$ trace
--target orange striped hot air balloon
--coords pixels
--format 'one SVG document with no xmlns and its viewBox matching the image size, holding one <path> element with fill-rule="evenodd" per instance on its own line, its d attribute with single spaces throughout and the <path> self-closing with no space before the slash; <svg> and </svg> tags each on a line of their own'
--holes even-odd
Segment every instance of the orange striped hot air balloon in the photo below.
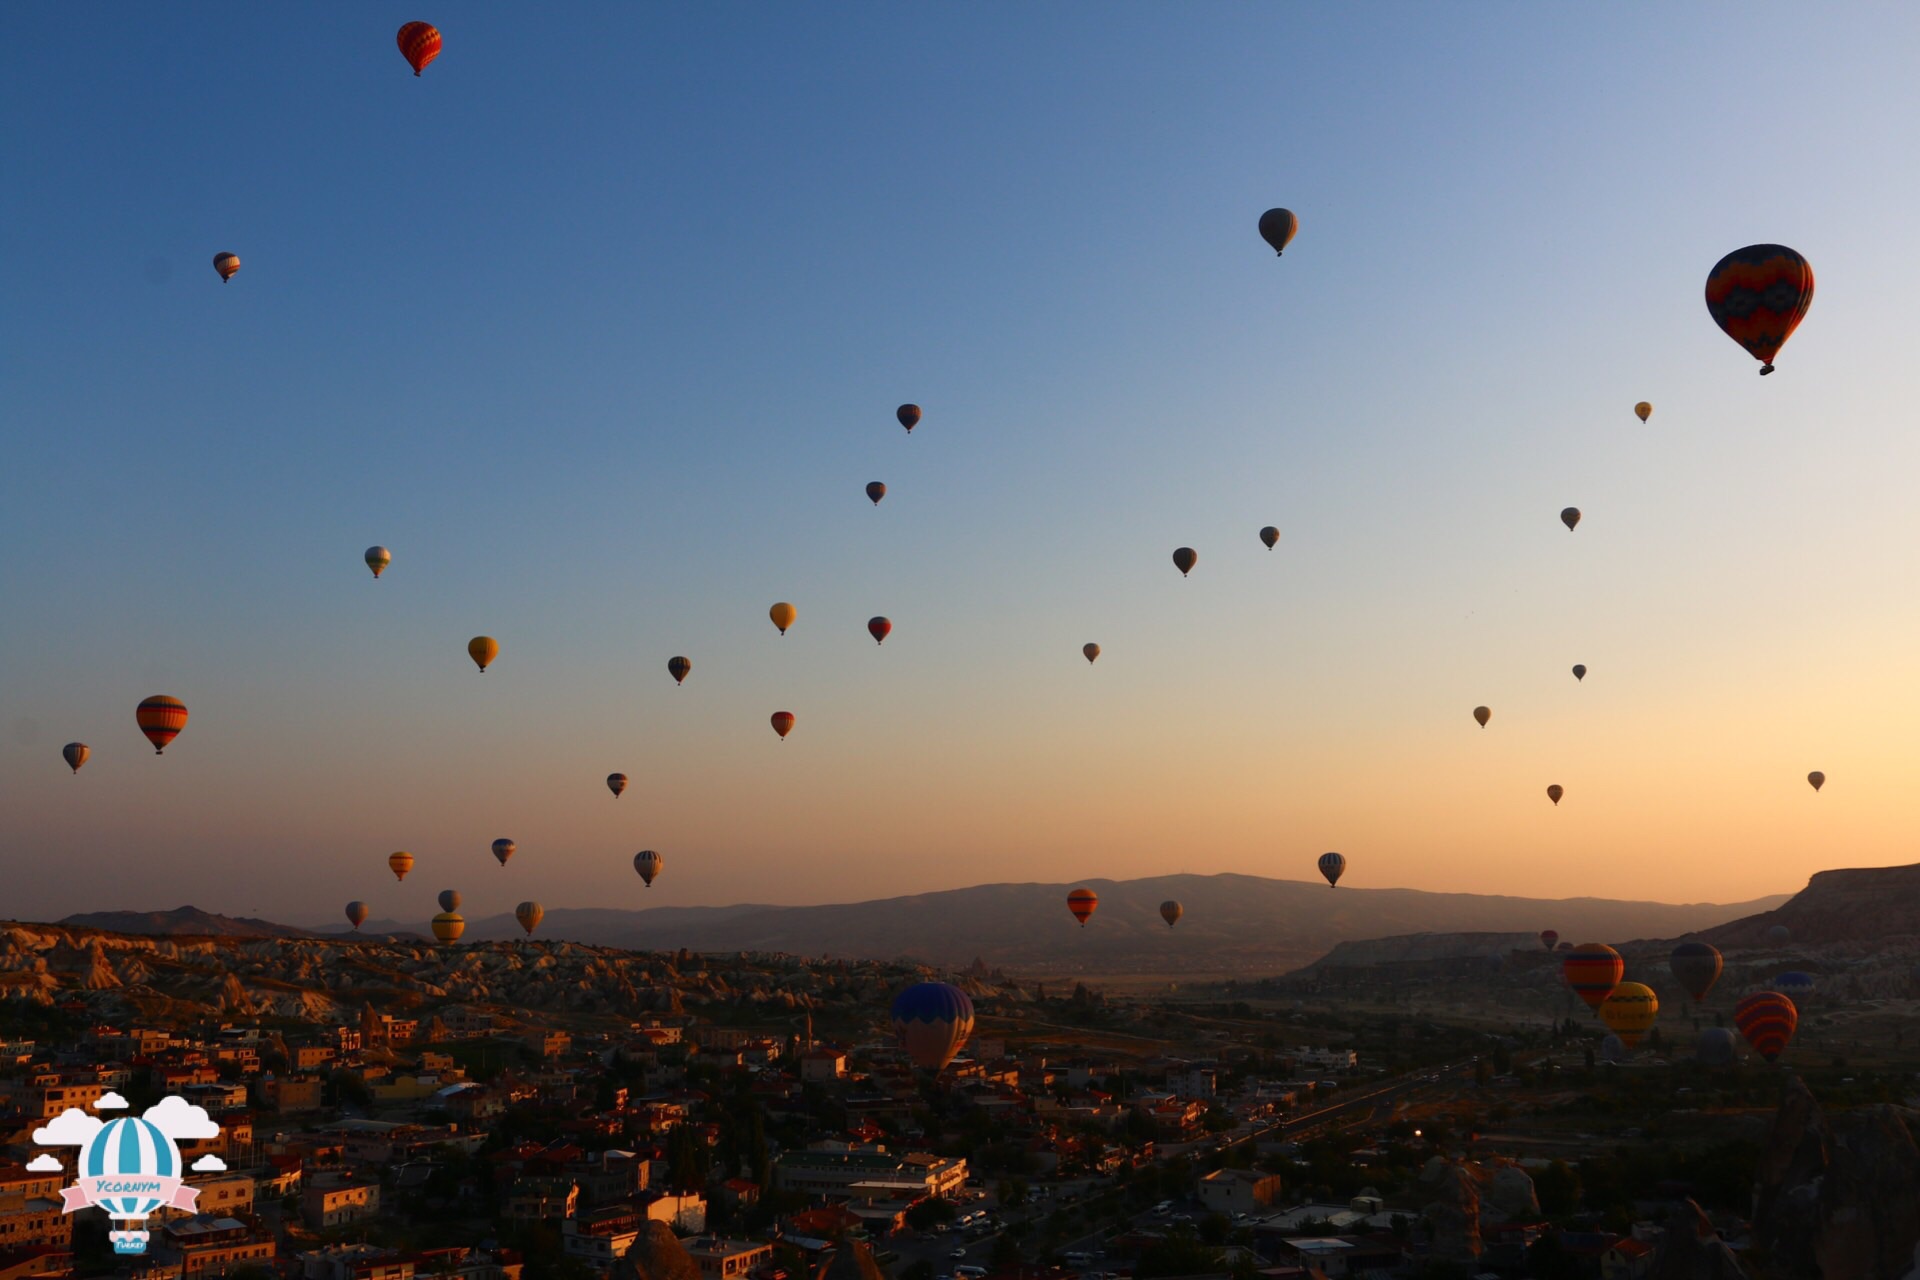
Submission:
<svg viewBox="0 0 1920 1280">
<path fill-rule="evenodd" d="M 1568 985 L 1596 1013 L 1619 985 L 1624 974 L 1624 961 L 1617 951 L 1605 944 L 1587 943 L 1576 947 L 1563 955 L 1563 974 Z"/>
<path fill-rule="evenodd" d="M 1773 359 L 1804 317 L 1814 294 L 1814 278 L 1809 264 L 1797 251 L 1779 244 L 1755 244 L 1733 251 L 1721 259 L 1711 271 L 1705 289 L 1705 300 L 1713 319 L 1729 337 L 1762 363 L 1762 376 L 1774 371 Z"/>
<path fill-rule="evenodd" d="M 1067 898 L 1067 904 L 1070 911 L 1083 927 L 1098 906 L 1098 895 L 1086 887 L 1079 887 L 1070 892 Z"/>
<path fill-rule="evenodd" d="M 1775 991 L 1762 991 L 1745 997 L 1736 1005 L 1735 1024 L 1752 1047 L 1769 1063 L 1773 1062 L 1788 1045 L 1797 1027 L 1797 1008 L 1789 998 Z"/>
<path fill-rule="evenodd" d="M 188 710 L 178 699 L 164 695 L 155 695 L 145 699 L 137 706 L 136 719 L 139 728 L 160 754 L 187 724 Z"/>
<path fill-rule="evenodd" d="M 85 743 L 72 742 L 63 746 L 62 753 L 63 757 L 75 775 L 86 762 L 90 755 L 90 749 Z"/>
<path fill-rule="evenodd" d="M 795 723 L 795 717 L 791 712 L 779 711 L 771 715 L 771 723 L 774 730 L 782 740 L 789 734 Z"/>
<path fill-rule="evenodd" d="M 241 269 L 241 261 L 237 254 L 224 251 L 215 255 L 213 262 L 214 267 L 224 283 L 228 282 Z"/>
<path fill-rule="evenodd" d="M 402 26 L 397 33 L 397 43 L 400 50 L 413 69 L 415 77 L 419 77 L 426 66 L 439 56 L 442 48 L 442 34 L 431 24 L 414 20 Z"/>
<path fill-rule="evenodd" d="M 398 881 L 403 881 L 415 862 L 413 855 L 404 851 L 398 851 L 389 855 L 388 864 Z"/>
</svg>

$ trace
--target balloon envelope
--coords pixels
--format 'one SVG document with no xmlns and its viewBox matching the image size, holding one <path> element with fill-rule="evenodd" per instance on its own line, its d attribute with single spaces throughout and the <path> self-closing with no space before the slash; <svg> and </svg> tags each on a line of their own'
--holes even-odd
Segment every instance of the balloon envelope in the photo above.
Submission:
<svg viewBox="0 0 1920 1280">
<path fill-rule="evenodd" d="M 1335 886 L 1343 874 L 1347 864 L 1346 858 L 1338 852 L 1327 852 L 1320 856 L 1317 863 L 1318 869 L 1331 887 Z"/>
<path fill-rule="evenodd" d="M 444 911 L 434 917 L 431 923 L 432 930 L 436 938 L 443 944 L 450 944 L 458 940 L 464 931 L 465 925 L 464 919 L 453 911 Z"/>
<path fill-rule="evenodd" d="M 1706 282 L 1705 301 L 1715 322 L 1732 339 L 1762 363 L 1762 375 L 1773 372 L 1772 360 L 1805 316 L 1814 293 L 1814 279 L 1809 263 L 1795 250 L 1778 244 L 1755 244 L 1730 252 L 1715 265 Z"/>
<path fill-rule="evenodd" d="M 1539 936 L 1544 948 L 1548 951 L 1553 951 L 1559 939 L 1557 930 L 1549 929 L 1541 932 Z"/>
<path fill-rule="evenodd" d="M 1489 707 L 1483 705 L 1475 708 L 1473 712 L 1474 719 L 1478 722 L 1481 727 L 1485 727 L 1490 720 L 1491 712 Z"/>
<path fill-rule="evenodd" d="M 416 77 L 440 54 L 442 43 L 441 33 L 433 25 L 414 20 L 402 26 L 397 33 L 397 45 L 412 68 Z"/>
<path fill-rule="evenodd" d="M 1771 944 L 1779 946 L 1787 945 L 1791 940 L 1792 936 L 1791 931 L 1787 926 L 1777 924 L 1770 927 L 1766 933 L 1766 940 Z"/>
<path fill-rule="evenodd" d="M 1710 1027 L 1701 1031 L 1696 1047 L 1696 1058 L 1703 1066 L 1729 1066 L 1737 1061 L 1737 1044 L 1734 1031 L 1723 1027 Z"/>
<path fill-rule="evenodd" d="M 442 911 L 447 912 L 457 911 L 462 901 L 462 897 L 458 891 L 449 889 L 440 891 L 437 899 Z"/>
<path fill-rule="evenodd" d="M 77 773 L 81 766 L 85 764 L 90 755 L 90 749 L 85 743 L 72 742 L 65 745 L 62 749 L 62 756 L 73 772 Z"/>
<path fill-rule="evenodd" d="M 1553 804 L 1557 806 L 1564 794 L 1564 789 L 1558 784 L 1551 784 L 1546 789 L 1549 797 Z"/>
<path fill-rule="evenodd" d="M 779 602 L 769 608 L 769 617 L 782 636 L 788 628 L 792 626 L 797 617 L 797 610 L 791 603 Z"/>
<path fill-rule="evenodd" d="M 503 837 L 493 841 L 491 847 L 492 853 L 503 868 L 518 848 L 512 839 Z"/>
<path fill-rule="evenodd" d="M 652 850 L 642 850 L 634 856 L 633 866 L 648 888 L 664 866 L 663 856 Z"/>
<path fill-rule="evenodd" d="M 1735 1024 L 1750 1045 L 1768 1062 L 1773 1062 L 1789 1044 L 1797 1027 L 1797 1007 L 1786 995 L 1772 991 L 1762 991 L 1745 997 L 1735 1006 Z"/>
<path fill-rule="evenodd" d="M 392 556 L 389 550 L 382 546 L 368 547 L 364 554 L 364 559 L 376 580 L 380 577 L 384 569 L 389 566 L 392 560 Z"/>
<path fill-rule="evenodd" d="M 901 404 L 896 411 L 896 418 L 909 434 L 922 418 L 922 412 L 919 406 L 914 404 Z"/>
<path fill-rule="evenodd" d="M 1298 231 L 1298 219 L 1290 210 L 1275 207 L 1261 214 L 1258 225 L 1259 233 L 1279 257 Z"/>
<path fill-rule="evenodd" d="M 607 776 L 606 783 L 609 789 L 617 799 L 628 786 L 628 776 L 622 773 L 612 773 Z"/>
<path fill-rule="evenodd" d="M 1582 518 L 1579 508 L 1569 507 L 1562 510 L 1560 517 L 1564 525 L 1571 531 L 1575 528 Z"/>
<path fill-rule="evenodd" d="M 1823 772 L 1819 771 L 1812 771 L 1807 776 L 1807 781 L 1817 793 L 1824 784 L 1825 776 Z"/>
<path fill-rule="evenodd" d="M 543 918 L 545 909 L 536 901 L 525 901 L 516 906 L 515 917 L 527 935 L 531 936 Z"/>
<path fill-rule="evenodd" d="M 789 734 L 795 723 L 795 717 L 791 712 L 777 711 L 770 718 L 770 722 L 777 735 L 783 740 Z"/>
<path fill-rule="evenodd" d="M 1197 563 L 1197 554 L 1192 548 L 1180 547 L 1173 552 L 1172 559 L 1185 577 Z"/>
<path fill-rule="evenodd" d="M 357 930 L 369 916 L 369 908 L 363 901 L 355 900 L 346 904 L 345 913 L 353 928 Z"/>
<path fill-rule="evenodd" d="M 141 731 L 154 746 L 159 755 L 187 724 L 188 712 L 183 703 L 168 695 L 154 695 L 143 700 L 137 707 L 136 722 Z"/>
<path fill-rule="evenodd" d="M 496 640 L 488 636 L 476 636 L 469 641 L 468 650 L 470 656 L 476 663 L 482 674 L 500 653 L 500 646 Z"/>
<path fill-rule="evenodd" d="M 675 656 L 669 660 L 668 669 L 678 685 L 682 683 L 691 670 L 691 664 L 689 659 L 683 656 Z"/>
<path fill-rule="evenodd" d="M 1182 904 L 1175 900 L 1166 900 L 1160 906 L 1159 911 L 1161 916 L 1168 926 L 1172 927 L 1184 914 Z"/>
<path fill-rule="evenodd" d="M 1280 538 L 1280 532 L 1274 525 L 1261 528 L 1260 539 L 1269 550 L 1273 549 Z"/>
<path fill-rule="evenodd" d="M 1797 1004 L 1806 1002 L 1817 990 L 1817 981 L 1814 976 L 1803 971 L 1790 971 L 1779 975 L 1773 981 L 1772 988 L 1791 999 Z"/>
<path fill-rule="evenodd" d="M 1566 984 L 1592 1009 L 1596 1012 L 1619 984 L 1624 974 L 1624 960 L 1614 948 L 1603 944 L 1589 943 L 1580 945 L 1565 953 L 1562 963 Z"/>
<path fill-rule="evenodd" d="M 876 507 L 886 494 L 887 488 L 884 483 L 878 481 L 868 482 L 865 488 L 866 495 Z"/>
<path fill-rule="evenodd" d="M 1091 664 L 1100 656 L 1101 650 L 1100 645 L 1089 642 L 1083 646 L 1083 654 L 1088 662 Z"/>
<path fill-rule="evenodd" d="M 1587 667 L 1583 664 L 1575 664 L 1571 669 L 1577 680 L 1583 681 L 1584 677 L 1587 672 Z"/>
<path fill-rule="evenodd" d="M 891 1021 L 896 1040 L 915 1065 L 936 1071 L 944 1068 L 962 1048 L 973 1029 L 974 1013 L 970 998 L 957 987 L 947 983 L 925 982 L 909 987 L 894 999 L 891 1009 Z"/>
<path fill-rule="evenodd" d="M 868 621 L 867 628 L 869 633 L 875 640 L 877 645 L 883 643 L 891 631 L 893 625 L 889 619 L 883 616 L 875 616 Z"/>
<path fill-rule="evenodd" d="M 1086 887 L 1080 887 L 1071 891 L 1067 898 L 1067 904 L 1070 911 L 1083 927 L 1086 922 L 1098 907 L 1098 895 Z"/>
<path fill-rule="evenodd" d="M 1620 982 L 1603 1002 L 1598 1011 L 1602 1020 L 1629 1050 L 1636 1047 L 1643 1035 L 1655 1025 L 1658 1009 L 1658 997 L 1651 988 L 1636 982 Z"/>
<path fill-rule="evenodd" d="M 1647 421 L 1650 417 L 1653 407 L 1650 402 L 1643 401 L 1637 403 L 1634 408 L 1636 414 L 1643 423 Z"/>
<path fill-rule="evenodd" d="M 1696 1002 L 1702 1001 L 1718 980 L 1723 969 L 1724 961 L 1718 949 L 1703 942 L 1689 941 L 1678 944 L 1670 955 L 1669 966 L 1676 979 Z"/>
<path fill-rule="evenodd" d="M 408 872 L 412 869 L 415 859 L 409 852 L 399 851 L 390 854 L 387 860 L 390 868 L 396 876 L 396 880 L 403 881 Z"/>
<path fill-rule="evenodd" d="M 230 252 L 222 252 L 214 255 L 213 264 L 224 283 L 228 281 L 237 273 L 241 266 L 241 260 L 237 255 Z"/>
</svg>

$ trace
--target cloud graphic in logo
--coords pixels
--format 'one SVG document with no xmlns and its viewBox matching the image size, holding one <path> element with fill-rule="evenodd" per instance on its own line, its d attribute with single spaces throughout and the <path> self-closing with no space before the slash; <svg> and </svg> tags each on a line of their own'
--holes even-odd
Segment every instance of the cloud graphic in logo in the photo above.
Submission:
<svg viewBox="0 0 1920 1280">
<path fill-rule="evenodd" d="M 64 1172 L 64 1167 L 61 1161 L 49 1153 L 37 1157 L 25 1165 L 25 1169 L 29 1172 L 41 1173 L 46 1172 Z"/>
<path fill-rule="evenodd" d="M 210 1153 L 201 1157 L 192 1164 L 192 1169 L 196 1171 L 225 1171 L 229 1166 L 219 1157 Z"/>
<path fill-rule="evenodd" d="M 44 1126 L 33 1131 L 34 1143 L 45 1146 L 85 1146 L 103 1126 L 104 1122 L 95 1116 L 88 1115 L 79 1108 L 69 1107 Z"/>
<path fill-rule="evenodd" d="M 174 1140 L 208 1139 L 220 1136 L 220 1127 L 209 1118 L 204 1108 L 190 1104 L 178 1095 L 170 1095 L 143 1113 L 143 1118 Z"/>
<path fill-rule="evenodd" d="M 109 1091 L 93 1104 L 95 1111 L 120 1110 L 127 1109 L 129 1105 L 126 1099 L 116 1092 Z"/>
</svg>

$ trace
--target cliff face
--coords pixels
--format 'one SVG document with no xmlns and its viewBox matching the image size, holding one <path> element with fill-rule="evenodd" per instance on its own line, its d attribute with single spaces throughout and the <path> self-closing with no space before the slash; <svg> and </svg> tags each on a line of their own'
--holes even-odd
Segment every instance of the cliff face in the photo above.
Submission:
<svg viewBox="0 0 1920 1280">
<path fill-rule="evenodd" d="M 1907 866 L 1823 871 L 1813 875 L 1805 889 L 1774 910 L 1737 920 L 1702 931 L 1698 937 L 1724 949 L 1777 945 L 1768 935 L 1775 926 L 1785 926 L 1795 947 L 1902 938 L 1920 940 L 1920 863 Z"/>
</svg>

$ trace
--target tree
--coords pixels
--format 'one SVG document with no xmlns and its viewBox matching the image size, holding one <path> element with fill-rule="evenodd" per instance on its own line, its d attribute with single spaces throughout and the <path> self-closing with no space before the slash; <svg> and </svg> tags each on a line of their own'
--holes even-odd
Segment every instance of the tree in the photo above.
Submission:
<svg viewBox="0 0 1920 1280">
<path fill-rule="evenodd" d="M 1579 1178 L 1565 1161 L 1557 1159 L 1535 1176 L 1534 1185 L 1542 1213 L 1555 1218 L 1572 1213 L 1579 1204 L 1581 1187 Z"/>
<path fill-rule="evenodd" d="M 916 1231 L 925 1232 L 937 1224 L 951 1222 L 956 1216 L 955 1205 L 944 1199 L 929 1197 L 916 1202 L 906 1211 L 905 1218 L 907 1225 Z"/>
</svg>

